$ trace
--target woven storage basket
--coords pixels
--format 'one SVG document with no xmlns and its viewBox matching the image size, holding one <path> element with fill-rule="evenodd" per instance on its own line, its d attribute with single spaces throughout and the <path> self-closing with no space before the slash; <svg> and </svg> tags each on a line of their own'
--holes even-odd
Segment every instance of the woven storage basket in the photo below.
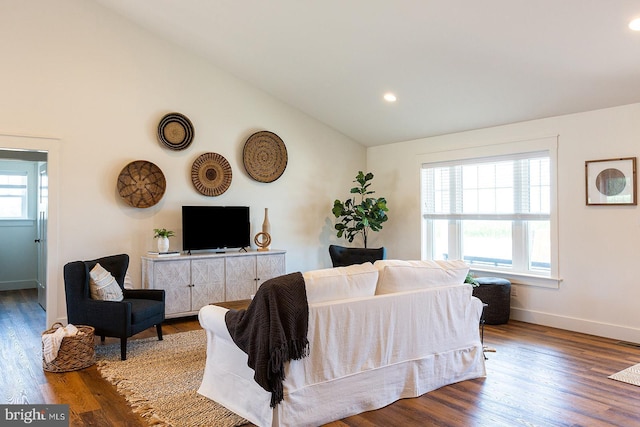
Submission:
<svg viewBox="0 0 640 427">
<path fill-rule="evenodd" d="M 94 327 L 88 326 L 76 325 L 79 333 L 74 336 L 64 337 L 61 344 L 56 358 L 48 363 L 45 361 L 43 353 L 43 370 L 50 372 L 67 372 L 87 368 L 95 363 L 95 354 Z M 41 334 L 43 335 L 55 332 L 58 328 L 64 326 L 60 323 L 56 322 L 46 331 Z"/>
</svg>

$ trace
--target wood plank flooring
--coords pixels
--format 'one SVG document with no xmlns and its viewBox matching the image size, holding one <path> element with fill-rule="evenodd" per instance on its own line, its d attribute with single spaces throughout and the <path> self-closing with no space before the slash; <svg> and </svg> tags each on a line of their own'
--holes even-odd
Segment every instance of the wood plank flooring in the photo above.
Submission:
<svg viewBox="0 0 640 427">
<path fill-rule="evenodd" d="M 381 409 L 330 423 L 331 427 L 411 426 L 510 426 L 640 426 L 640 387 L 610 380 L 607 376 L 640 362 L 640 348 L 622 345 L 614 340 L 560 330 L 511 320 L 507 325 L 485 326 L 485 345 L 496 349 L 496 353 L 487 353 L 487 377 L 447 386 L 414 399 L 405 399 Z M 0 403 L 70 403 L 71 426 L 144 426 L 146 422 L 132 412 L 125 401 L 110 384 L 102 379 L 95 366 L 79 371 L 61 374 L 43 372 L 41 365 L 41 334 L 46 328 L 44 311 L 37 305 L 35 290 L 0 292 Z M 200 328 L 197 319 L 193 318 L 167 321 L 163 328 L 165 335 Z M 150 329 L 133 338 L 153 337 L 156 330 Z M 118 342 L 108 338 L 106 342 Z"/>
</svg>

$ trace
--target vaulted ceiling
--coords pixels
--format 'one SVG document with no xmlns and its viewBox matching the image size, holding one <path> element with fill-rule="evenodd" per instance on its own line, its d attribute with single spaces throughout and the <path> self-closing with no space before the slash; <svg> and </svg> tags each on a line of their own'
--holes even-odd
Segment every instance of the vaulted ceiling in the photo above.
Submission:
<svg viewBox="0 0 640 427">
<path fill-rule="evenodd" d="M 629 20 L 640 17 L 639 0 L 226 0 L 94 0 L 163 38 L 209 58 L 215 65 L 334 128 L 362 144 L 370 146 L 640 102 L 640 33 L 628 29 Z M 398 98 L 394 104 L 382 100 L 385 92 L 393 92 Z"/>
</svg>

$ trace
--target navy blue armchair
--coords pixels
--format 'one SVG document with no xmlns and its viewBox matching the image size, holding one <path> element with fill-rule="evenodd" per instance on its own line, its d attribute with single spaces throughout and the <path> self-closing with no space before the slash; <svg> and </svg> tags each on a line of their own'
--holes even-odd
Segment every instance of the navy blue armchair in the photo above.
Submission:
<svg viewBox="0 0 640 427">
<path fill-rule="evenodd" d="M 124 289 L 124 279 L 129 263 L 129 256 L 125 254 L 119 254 L 88 261 L 75 261 L 64 265 L 64 275 L 67 315 L 68 322 L 77 325 L 87 325 L 95 328 L 95 334 L 101 337 L 103 343 L 106 336 L 120 338 L 121 344 L 121 359 L 126 361 L 127 338 L 154 326 L 156 327 L 158 339 L 162 341 L 162 323 L 165 318 L 165 290 Z M 124 299 L 120 301 L 105 301 L 92 299 L 90 295 L 89 282 L 89 272 L 98 263 L 112 274 L 123 291 Z"/>
<path fill-rule="evenodd" d="M 373 263 L 378 260 L 386 259 L 386 250 L 384 247 L 378 248 L 356 248 L 344 247 L 336 245 L 329 245 L 329 251 L 330 257 L 332 261 L 333 267 L 339 267 L 368 262 Z"/>
</svg>

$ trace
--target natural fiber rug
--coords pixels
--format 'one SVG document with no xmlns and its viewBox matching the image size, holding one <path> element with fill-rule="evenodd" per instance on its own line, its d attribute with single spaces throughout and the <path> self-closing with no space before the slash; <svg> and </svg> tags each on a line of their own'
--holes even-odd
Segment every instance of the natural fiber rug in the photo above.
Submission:
<svg viewBox="0 0 640 427">
<path fill-rule="evenodd" d="M 638 386 L 640 386 L 640 363 L 630 367 L 608 377 L 608 378 L 627 383 Z"/>
<path fill-rule="evenodd" d="M 120 361 L 120 344 L 96 345 L 96 353 L 98 370 L 105 379 L 116 386 L 119 393 L 123 395 L 132 407 L 133 411 L 138 413 L 152 425 L 181 427 L 200 426 L 237 426 L 247 423 L 247 421 L 213 401 L 196 393 L 203 376 L 206 354 L 206 336 L 204 330 L 164 335 L 164 341 L 158 341 L 156 337 L 129 341 L 127 347 L 127 360 Z"/>
</svg>

